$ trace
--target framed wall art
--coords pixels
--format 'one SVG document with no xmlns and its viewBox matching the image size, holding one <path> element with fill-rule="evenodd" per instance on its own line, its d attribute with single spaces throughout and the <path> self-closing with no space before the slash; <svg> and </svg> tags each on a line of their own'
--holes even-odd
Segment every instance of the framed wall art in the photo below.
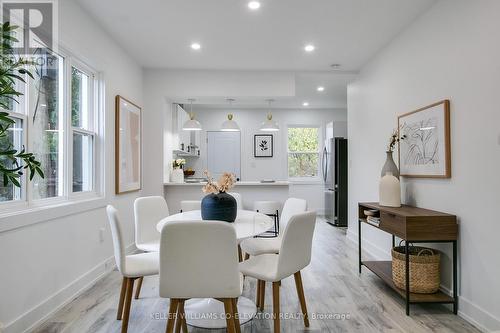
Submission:
<svg viewBox="0 0 500 333">
<path fill-rule="evenodd" d="M 451 178 L 451 172 L 450 110 L 450 100 L 444 100 L 399 116 L 398 121 L 399 135 L 406 137 L 399 144 L 399 163 L 401 176 L 409 177 L 432 178 Z"/>
<path fill-rule="evenodd" d="M 273 157 L 273 135 L 267 134 L 263 135 L 259 134 L 255 135 L 254 136 L 254 157 Z"/>
<path fill-rule="evenodd" d="M 141 108 L 135 104 L 121 96 L 117 95 L 115 99 L 115 190 L 116 194 L 120 194 L 140 190 L 141 188 L 141 172 L 142 138 L 141 125 L 142 121 Z"/>
</svg>

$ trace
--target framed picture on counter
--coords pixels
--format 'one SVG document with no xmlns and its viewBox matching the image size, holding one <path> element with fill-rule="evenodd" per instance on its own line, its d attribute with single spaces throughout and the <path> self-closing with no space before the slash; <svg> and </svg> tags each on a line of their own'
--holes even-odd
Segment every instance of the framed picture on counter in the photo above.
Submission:
<svg viewBox="0 0 500 333">
<path fill-rule="evenodd" d="M 115 101 L 115 171 L 115 193 L 118 194 L 141 190 L 141 142 L 142 138 L 141 127 L 141 108 L 130 101 L 117 94 Z"/>
<path fill-rule="evenodd" d="M 451 178 L 450 117 L 450 100 L 444 100 L 411 112 L 398 116 L 399 133 L 400 137 L 404 135 L 404 139 L 399 142 L 399 158 L 400 172 L 401 176 L 409 177 L 428 178 Z"/>
<path fill-rule="evenodd" d="M 258 135 L 254 135 L 254 157 L 273 157 L 273 135 L 271 134 L 256 134 Z"/>
</svg>

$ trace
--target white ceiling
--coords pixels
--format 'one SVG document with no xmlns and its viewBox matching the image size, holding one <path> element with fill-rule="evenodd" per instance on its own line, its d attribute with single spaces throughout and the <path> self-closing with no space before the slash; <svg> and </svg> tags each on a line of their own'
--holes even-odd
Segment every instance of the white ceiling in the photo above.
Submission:
<svg viewBox="0 0 500 333">
<path fill-rule="evenodd" d="M 341 63 L 344 70 L 357 70 L 382 47 L 407 25 L 432 4 L 435 0 L 260 0 L 263 6 L 257 11 L 249 11 L 246 0 L 78 0 L 113 36 L 117 38 L 126 50 L 145 67 L 263 70 L 328 70 L 331 63 Z M 310 54 L 303 51 L 305 43 L 313 43 L 317 49 Z M 195 40 L 202 45 L 201 51 L 193 51 L 189 46 Z"/>
<path fill-rule="evenodd" d="M 296 72 L 296 98 L 278 101 L 280 107 L 299 107 L 304 100 L 310 101 L 311 107 L 346 107 L 346 86 L 353 75 L 345 75 L 345 71 L 354 73 L 417 17 L 432 5 L 436 0 L 260 0 L 263 6 L 257 11 L 250 11 L 245 0 L 77 0 L 121 45 L 124 49 L 144 67 L 149 68 L 236 70 L 279 70 Z M 317 49 L 311 53 L 306 53 L 303 48 L 306 43 L 313 43 Z M 190 48 L 191 42 L 199 42 L 202 46 L 201 50 L 195 51 Z M 319 95 L 315 90 L 318 85 L 325 85 L 325 92 Z M 340 73 L 329 66 L 334 63 L 341 63 Z M 214 104 L 220 104 L 224 100 L 220 95 Z M 249 105 L 263 102 L 259 101 L 248 101 Z"/>
</svg>

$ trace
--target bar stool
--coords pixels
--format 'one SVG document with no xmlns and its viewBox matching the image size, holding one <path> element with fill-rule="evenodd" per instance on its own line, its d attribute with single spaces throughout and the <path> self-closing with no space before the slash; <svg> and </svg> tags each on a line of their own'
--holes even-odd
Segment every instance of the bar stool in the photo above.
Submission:
<svg viewBox="0 0 500 333">
<path fill-rule="evenodd" d="M 279 212 L 281 208 L 281 202 L 275 201 L 254 201 L 254 210 L 261 213 L 269 216 L 274 219 L 274 230 L 265 233 L 255 237 L 266 238 L 273 237 L 277 237 L 279 233 Z"/>
</svg>

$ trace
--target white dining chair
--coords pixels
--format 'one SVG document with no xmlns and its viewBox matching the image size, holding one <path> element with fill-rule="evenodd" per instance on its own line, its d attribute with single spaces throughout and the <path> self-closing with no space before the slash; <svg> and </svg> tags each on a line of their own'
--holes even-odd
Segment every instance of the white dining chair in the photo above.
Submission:
<svg viewBox="0 0 500 333">
<path fill-rule="evenodd" d="M 268 253 L 278 253 L 281 246 L 282 238 L 282 231 L 276 238 L 252 238 L 244 240 L 240 243 L 240 247 L 245 254 L 245 260 L 250 256 L 255 256 Z M 280 225 L 279 230 L 281 231 L 285 229 L 291 217 L 297 214 L 305 212 L 307 209 L 307 201 L 302 199 L 292 198 L 288 198 L 283 207 L 281 217 L 279 221 Z"/>
<path fill-rule="evenodd" d="M 172 332 L 174 327 L 174 319 L 177 318 L 176 333 L 182 327 L 187 330 L 184 311 L 184 302 L 191 298 L 214 298 L 224 303 L 228 332 L 240 332 L 239 320 L 237 314 L 237 298 L 241 295 L 243 286 L 243 279 L 238 269 L 237 243 L 235 230 L 230 223 L 216 221 L 174 221 L 166 224 L 162 229 L 160 244 L 160 270 L 159 293 L 161 297 L 170 298 L 169 312 L 166 333 Z"/>
<path fill-rule="evenodd" d="M 186 212 L 196 210 L 201 210 L 201 201 L 197 200 L 184 200 L 180 202 L 181 207 L 181 211 L 179 212 Z"/>
<path fill-rule="evenodd" d="M 148 197 L 141 197 L 136 199 L 134 203 L 135 229 L 135 244 L 138 249 L 147 252 L 159 252 L 159 247 L 160 233 L 157 231 L 156 226 L 159 221 L 164 218 L 169 216 L 169 209 L 163 196 L 150 196 Z"/>
<path fill-rule="evenodd" d="M 125 255 L 125 245 L 123 239 L 120 223 L 117 210 L 109 204 L 106 209 L 110 226 L 114 248 L 114 254 L 117 267 L 123 277 L 120 296 L 117 313 L 117 320 L 123 320 L 121 332 L 126 333 L 128 329 L 128 324 L 134 284 L 135 280 L 146 276 L 157 275 L 159 271 L 159 252 L 144 253 L 129 255 Z"/>
<path fill-rule="evenodd" d="M 134 202 L 135 232 L 135 246 L 140 250 L 146 252 L 159 252 L 159 242 L 160 234 L 156 228 L 156 224 L 162 219 L 169 216 L 169 210 L 165 198 L 161 196 L 138 197 Z M 139 298 L 143 280 L 142 276 L 138 281 L 135 295 L 135 299 Z"/>
<path fill-rule="evenodd" d="M 311 258 L 312 241 L 316 220 L 316 212 L 308 212 L 297 214 L 291 217 L 284 231 L 279 254 L 264 254 L 253 257 L 239 264 L 240 272 L 249 277 L 257 278 L 257 295 L 256 300 L 257 306 L 260 310 L 264 310 L 265 288 L 265 282 L 272 282 L 273 296 L 273 305 L 274 333 L 280 333 L 280 284 L 281 280 L 290 276 L 294 275 L 296 287 L 304 321 L 304 326 L 309 327 L 309 321 L 303 287 L 301 274 L 301 270 L 310 264 Z"/>
<path fill-rule="evenodd" d="M 242 197 L 240 193 L 232 192 L 230 192 L 226 193 L 234 197 L 237 203 L 237 209 L 239 210 L 243 210 Z"/>
</svg>

